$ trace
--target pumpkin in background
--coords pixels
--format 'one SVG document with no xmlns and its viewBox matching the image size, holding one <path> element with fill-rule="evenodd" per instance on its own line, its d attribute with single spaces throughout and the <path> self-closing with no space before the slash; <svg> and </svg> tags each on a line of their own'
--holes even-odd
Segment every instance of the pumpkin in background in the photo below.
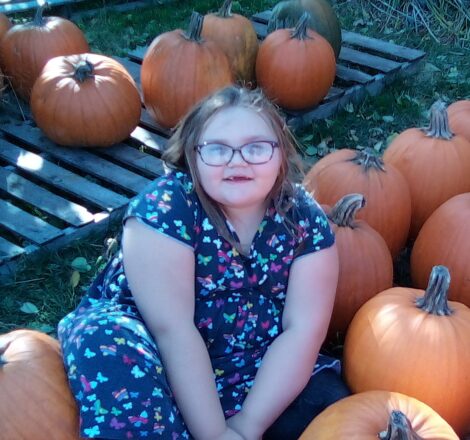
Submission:
<svg viewBox="0 0 470 440">
<path fill-rule="evenodd" d="M 255 82 L 255 68 L 256 58 L 259 46 L 256 32 L 250 20 L 243 16 L 231 12 L 232 0 L 225 0 L 218 13 L 208 14 L 204 17 L 203 26 L 201 34 L 203 38 L 216 42 L 223 50 L 227 56 L 236 80 L 245 85 L 249 86 L 253 86 Z"/>
<path fill-rule="evenodd" d="M 266 95 L 278 105 L 288 110 L 300 110 L 315 106 L 326 96 L 334 81 L 336 70 L 335 56 L 332 47 L 324 37 L 307 27 L 308 23 L 308 14 L 304 13 L 294 29 L 279 29 L 269 34 L 260 45 L 256 62 L 256 76 L 258 84 L 263 90 Z"/>
<path fill-rule="evenodd" d="M 387 164 L 370 149 L 358 151 L 350 149 L 341 149 L 328 154 L 314 164 L 307 174 L 304 180 L 304 185 L 314 196 L 317 201 L 322 204 L 331 205 L 348 193 L 362 193 L 367 201 L 367 205 L 357 213 L 357 219 L 363 219 L 386 239 L 385 240 L 394 259 L 405 246 L 409 231 L 411 216 L 411 199 L 408 185 L 404 177 L 393 165 Z"/>
<path fill-rule="evenodd" d="M 470 307 L 470 191 L 453 197 L 436 209 L 426 221 L 420 231 L 412 249 L 410 264 L 413 286 L 419 288 L 426 288 L 427 276 L 435 265 L 442 264 L 448 268 L 451 276 L 451 284 L 449 290 L 449 299 L 461 302 Z"/>
<path fill-rule="evenodd" d="M 356 214 L 365 204 L 364 196 L 360 194 L 349 194 L 340 199 L 332 209 L 325 207 L 331 226 L 336 238 L 339 260 L 339 277 L 334 306 L 327 339 L 331 341 L 342 339 L 348 326 L 357 310 L 369 299 L 378 293 L 392 286 L 393 280 L 393 264 L 390 252 L 384 240 L 379 233 L 372 228 L 363 220 L 357 220 Z"/>
<path fill-rule="evenodd" d="M 118 61 L 102 55 L 88 53 L 75 55 L 55 57 L 48 62 L 34 85 L 31 96 L 31 108 L 34 120 L 48 138 L 61 145 L 79 147 L 106 147 L 126 139 L 138 124 L 141 112 L 140 96 L 133 79 L 127 71 Z"/>
<path fill-rule="evenodd" d="M 470 308 L 458 302 L 447 302 L 447 292 L 450 281 L 449 271 L 443 266 L 435 266 L 432 270 L 428 286 L 425 291 L 406 287 L 394 287 L 378 294 L 365 303 L 355 315 L 348 329 L 344 346 L 343 369 L 346 381 L 353 393 L 371 390 L 385 390 L 399 392 L 415 398 L 430 406 L 444 418 L 460 437 L 470 430 L 470 373 Z"/>
<path fill-rule="evenodd" d="M 17 330 L 0 336 L 0 402 L 1 438 L 15 440 L 48 440 L 79 439 L 79 418 L 77 408 L 66 377 L 58 341 L 44 333 L 30 330 Z"/>
<path fill-rule="evenodd" d="M 141 82 L 145 105 L 152 117 L 165 128 L 171 128 L 175 126 L 191 107 L 208 95 L 233 83 L 234 79 L 227 56 L 215 42 L 201 39 L 201 34 L 204 18 L 200 13 L 192 13 L 188 34 L 179 29 L 164 33 L 155 38 L 147 50 L 141 68 Z"/>
<path fill-rule="evenodd" d="M 449 424 L 435 411 L 427 405 L 418 400 L 400 393 L 376 390 L 363 392 L 349 396 L 338 401 L 328 407 L 313 420 L 298 440 L 349 440 L 353 439 L 370 440 L 427 439 L 432 440 L 455 440 L 459 438 Z"/>
<path fill-rule="evenodd" d="M 341 32 L 341 27 L 337 15 L 328 0 L 286 0 L 278 3 L 273 9 L 267 27 L 267 32 L 270 33 L 281 28 L 293 28 L 296 24 L 304 12 L 308 12 L 310 15 L 308 26 L 321 35 L 330 43 L 334 50 L 336 59 L 338 58 L 341 48 L 342 39 Z"/>
<path fill-rule="evenodd" d="M 32 22 L 14 25 L 5 35 L 0 44 L 0 51 L 2 55 L 2 66 L 4 74 L 8 76 L 15 91 L 24 100 L 29 101 L 31 90 L 35 81 L 48 60 L 57 56 L 84 53 L 89 51 L 89 46 L 82 31 L 73 23 L 66 19 L 58 17 L 43 17 L 44 6 L 40 6 Z"/>
<path fill-rule="evenodd" d="M 451 130 L 456 134 L 458 134 L 464 137 L 470 141 L 470 100 L 462 100 L 451 103 L 448 107 L 449 122 Z"/>
<path fill-rule="evenodd" d="M 0 41 L 6 33 L 12 26 L 12 24 L 8 17 L 4 14 L 0 13 Z"/>
<path fill-rule="evenodd" d="M 410 234 L 410 239 L 415 239 L 422 225 L 435 209 L 454 195 L 470 191 L 470 141 L 459 135 L 454 135 L 449 128 L 448 117 L 445 104 L 438 100 L 431 108 L 431 118 L 429 127 L 425 129 L 411 128 L 406 130 L 397 136 L 386 149 L 383 158 L 386 165 L 390 164 L 396 167 L 404 176 L 408 183 L 410 189 L 412 208 Z"/>
</svg>

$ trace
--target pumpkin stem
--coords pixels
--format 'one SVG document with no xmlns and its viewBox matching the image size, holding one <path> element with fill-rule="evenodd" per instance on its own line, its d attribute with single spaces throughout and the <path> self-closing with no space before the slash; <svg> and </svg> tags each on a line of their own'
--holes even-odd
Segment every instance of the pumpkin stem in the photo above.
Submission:
<svg viewBox="0 0 470 440">
<path fill-rule="evenodd" d="M 49 4 L 46 2 L 45 2 L 41 5 L 39 5 L 37 10 L 36 11 L 35 16 L 32 23 L 34 26 L 38 26 L 39 27 L 43 25 L 43 13 L 45 9 L 49 8 Z"/>
<path fill-rule="evenodd" d="M 78 64 L 74 65 L 74 71 L 73 76 L 78 82 L 82 83 L 88 79 L 93 77 L 93 64 L 89 62 L 89 61 L 85 59 L 86 60 L 80 60 Z"/>
<path fill-rule="evenodd" d="M 390 417 L 387 431 L 379 432 L 378 438 L 381 440 L 418 440 L 423 439 L 413 430 L 410 422 L 404 413 L 398 410 L 393 410 L 390 415 Z"/>
<path fill-rule="evenodd" d="M 202 42 L 203 40 L 201 36 L 202 27 L 203 27 L 204 16 L 196 11 L 193 11 L 191 15 L 188 31 L 182 35 L 188 40 L 194 41 L 198 43 Z"/>
<path fill-rule="evenodd" d="M 347 227 L 354 228 L 355 217 L 358 211 L 365 206 L 366 202 L 363 194 L 353 193 L 344 196 L 335 204 L 331 211 L 329 215 L 330 220 L 340 227 Z"/>
<path fill-rule="evenodd" d="M 8 342 L 3 345 L 0 346 L 0 367 L 7 364 L 8 363 L 4 358 L 4 354 L 7 350 L 9 346 L 12 342 L 11 338 Z"/>
<path fill-rule="evenodd" d="M 430 123 L 428 127 L 421 130 L 427 135 L 425 136 L 441 139 L 450 140 L 454 135 L 450 128 L 448 117 L 448 113 L 446 108 L 446 104 L 442 101 L 438 99 L 431 107 L 431 112 Z"/>
<path fill-rule="evenodd" d="M 232 0 L 225 0 L 222 5 L 217 14 L 215 14 L 219 17 L 226 18 L 232 17 L 231 6 L 232 8 Z"/>
<path fill-rule="evenodd" d="M 438 265 L 433 267 L 430 276 L 428 285 L 424 294 L 422 297 L 416 299 L 416 304 L 418 308 L 431 314 L 443 316 L 451 315 L 453 311 L 448 305 L 447 298 L 450 281 L 450 273 L 446 266 Z"/>
<path fill-rule="evenodd" d="M 378 156 L 376 154 L 374 150 L 370 148 L 367 148 L 361 151 L 357 151 L 356 155 L 350 160 L 352 162 L 363 167 L 364 170 L 367 171 L 371 168 L 385 172 L 385 168 L 384 161 Z"/>
<path fill-rule="evenodd" d="M 292 38 L 296 38 L 300 40 L 311 39 L 307 32 L 309 21 L 311 16 L 308 12 L 304 12 L 297 23 L 295 28 L 291 31 L 291 36 Z"/>
</svg>

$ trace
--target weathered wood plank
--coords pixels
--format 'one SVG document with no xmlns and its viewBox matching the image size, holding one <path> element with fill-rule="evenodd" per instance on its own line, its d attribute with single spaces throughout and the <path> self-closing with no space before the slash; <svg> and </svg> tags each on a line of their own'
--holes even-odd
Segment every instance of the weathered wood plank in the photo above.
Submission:
<svg viewBox="0 0 470 440">
<path fill-rule="evenodd" d="M 401 64 L 398 62 L 380 57 L 356 50 L 348 47 L 342 46 L 339 56 L 339 60 L 345 62 L 351 63 L 369 68 L 373 68 L 379 72 L 389 73 L 399 69 Z"/>
<path fill-rule="evenodd" d="M 361 71 L 354 69 L 338 64 L 336 66 L 336 78 L 343 81 L 349 82 L 353 82 L 361 84 L 366 84 L 373 80 L 373 76 Z"/>
<path fill-rule="evenodd" d="M 25 251 L 24 250 L 23 248 L 12 243 L 0 236 L 0 263 L 5 257 L 9 257 L 11 258 L 21 254 Z"/>
<path fill-rule="evenodd" d="M 142 63 L 147 47 L 145 46 L 139 46 L 135 48 L 137 49 L 132 50 L 127 53 L 127 55 L 130 59 L 139 63 Z"/>
<path fill-rule="evenodd" d="M 28 203 L 72 225 L 77 226 L 93 221 L 94 216 L 86 208 L 57 195 L 42 187 L 10 171 L 0 168 L 0 188 L 11 196 Z"/>
<path fill-rule="evenodd" d="M 140 143 L 149 148 L 160 156 L 162 152 L 166 149 L 168 138 L 153 132 L 147 130 L 142 127 L 138 126 L 131 134 L 131 139 Z M 145 118 L 146 117 L 150 118 L 147 112 L 142 112 L 146 114 Z"/>
</svg>

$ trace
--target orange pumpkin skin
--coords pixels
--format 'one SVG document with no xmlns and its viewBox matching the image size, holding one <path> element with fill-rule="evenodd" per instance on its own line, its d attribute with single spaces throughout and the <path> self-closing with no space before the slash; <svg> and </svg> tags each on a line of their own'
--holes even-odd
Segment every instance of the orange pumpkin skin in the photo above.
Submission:
<svg viewBox="0 0 470 440">
<path fill-rule="evenodd" d="M 192 34 L 188 36 L 181 30 L 175 30 L 161 34 L 151 43 L 144 57 L 141 69 L 141 82 L 145 105 L 152 117 L 165 128 L 173 128 L 193 105 L 208 95 L 233 83 L 234 79 L 227 56 L 215 42 L 200 40 L 200 34 L 202 27 L 202 19 L 199 23 L 190 25 Z"/>
<path fill-rule="evenodd" d="M 410 265 L 413 286 L 422 289 L 426 287 L 429 274 L 433 266 L 441 264 L 449 269 L 451 277 L 451 282 L 449 290 L 449 299 L 460 302 L 470 307 L 470 193 L 461 194 L 453 197 L 436 209 L 424 224 L 418 235 L 412 249 Z"/>
<path fill-rule="evenodd" d="M 237 81 L 247 86 L 253 86 L 255 82 L 255 63 L 259 45 L 256 32 L 250 20 L 241 15 L 230 13 L 231 2 L 226 0 L 218 14 L 209 14 L 205 16 L 201 36 L 206 39 L 214 41 L 222 48 L 230 63 L 232 71 Z"/>
<path fill-rule="evenodd" d="M 140 96 L 134 81 L 128 72 L 120 63 L 106 56 L 91 53 L 76 55 L 55 57 L 47 63 L 33 88 L 31 96 L 31 107 L 33 118 L 49 139 L 63 146 L 106 147 L 126 139 L 135 128 L 140 120 L 141 106 Z M 79 78 L 77 68 L 80 66 L 90 70 L 85 71 L 83 79 Z"/>
<path fill-rule="evenodd" d="M 8 17 L 4 14 L 0 13 L 0 41 L 8 30 L 12 27 L 12 24 Z"/>
<path fill-rule="evenodd" d="M 331 405 L 315 418 L 300 437 L 299 440 L 349 440 L 353 439 L 368 440 L 377 440 L 379 433 L 387 430 L 390 415 L 392 411 L 400 411 L 407 417 L 413 430 L 422 440 L 455 440 L 459 438 L 451 427 L 440 415 L 427 405 L 418 400 L 400 393 L 376 390 L 367 391 L 352 395 L 338 401 Z"/>
<path fill-rule="evenodd" d="M 295 30 L 289 29 L 279 29 L 269 34 L 259 47 L 256 63 L 256 76 L 258 84 L 263 90 L 266 95 L 278 105 L 288 110 L 300 110 L 315 106 L 326 96 L 334 81 L 336 70 L 336 64 L 334 51 L 326 39 L 314 31 L 307 28 L 307 22 L 302 18 Z"/>
<path fill-rule="evenodd" d="M 58 341 L 44 333 L 30 330 L 17 330 L 0 336 L 0 399 L 1 439 L 16 440 L 50 440 L 79 439 L 79 418 L 77 408 L 72 394 L 68 385 Z"/>
<path fill-rule="evenodd" d="M 426 220 L 437 207 L 456 194 L 470 191 L 470 141 L 459 135 L 452 136 L 448 131 L 447 113 L 442 107 L 435 110 L 438 122 L 434 124 L 432 118 L 430 128 L 426 130 L 421 130 L 417 128 L 410 128 L 399 134 L 385 150 L 383 157 L 385 163 L 395 166 L 404 176 L 408 183 L 410 191 L 412 208 L 410 234 L 409 238 L 415 239 L 420 229 Z M 448 134 L 450 139 L 439 136 L 441 132 Z"/>
<path fill-rule="evenodd" d="M 401 173 L 392 164 L 385 165 L 382 160 L 367 150 L 358 152 L 350 149 L 341 149 L 328 154 L 314 164 L 305 177 L 304 184 L 308 191 L 314 194 L 315 199 L 322 204 L 331 205 L 348 193 L 358 193 L 363 194 L 367 203 L 357 214 L 356 218 L 364 220 L 373 228 L 382 235 L 388 246 L 394 259 L 405 246 L 409 231 L 411 216 L 411 197 L 407 182 Z"/>
<path fill-rule="evenodd" d="M 423 296 L 424 290 L 402 287 L 394 287 L 378 294 L 363 305 L 356 314 L 349 327 L 344 346 L 343 370 L 346 381 L 354 393 L 371 390 L 388 390 L 402 393 L 415 398 L 430 406 L 448 422 L 459 436 L 469 431 L 470 424 L 470 374 L 470 309 L 461 303 L 449 301 L 448 305 L 454 312 L 449 316 L 440 316 L 426 312 L 418 308 L 415 303 L 416 299 Z"/>
<path fill-rule="evenodd" d="M 58 17 L 42 17 L 42 11 L 40 7 L 41 12 L 32 22 L 13 26 L 5 35 L 1 42 L 0 51 L 2 55 L 2 64 L 4 72 L 10 79 L 12 86 L 18 95 L 25 100 L 29 101 L 31 90 L 38 76 L 49 59 L 57 56 L 84 53 L 89 51 L 89 46 L 82 31 L 71 21 Z"/>
<path fill-rule="evenodd" d="M 461 100 L 453 103 L 448 107 L 449 122 L 451 130 L 456 134 L 460 135 L 464 137 L 470 142 L 470 100 Z"/>
</svg>

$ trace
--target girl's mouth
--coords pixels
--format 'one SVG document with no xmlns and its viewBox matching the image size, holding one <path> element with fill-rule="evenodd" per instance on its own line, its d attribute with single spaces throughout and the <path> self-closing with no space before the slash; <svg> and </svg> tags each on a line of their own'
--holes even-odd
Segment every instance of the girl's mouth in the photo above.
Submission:
<svg viewBox="0 0 470 440">
<path fill-rule="evenodd" d="M 244 176 L 233 176 L 223 179 L 224 181 L 233 182 L 241 182 L 253 180 L 251 178 Z"/>
</svg>

